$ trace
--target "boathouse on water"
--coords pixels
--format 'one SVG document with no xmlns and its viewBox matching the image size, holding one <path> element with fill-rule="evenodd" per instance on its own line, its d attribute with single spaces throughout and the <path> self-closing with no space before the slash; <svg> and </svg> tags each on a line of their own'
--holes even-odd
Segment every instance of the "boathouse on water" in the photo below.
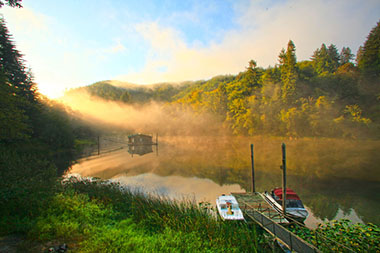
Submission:
<svg viewBox="0 0 380 253">
<path fill-rule="evenodd" d="M 136 146 L 141 145 L 153 145 L 156 143 L 153 143 L 153 137 L 152 135 L 138 134 L 128 135 L 128 145 L 132 145 Z"/>
<path fill-rule="evenodd" d="M 156 143 L 153 142 L 153 135 L 139 134 L 128 135 L 128 152 L 133 155 L 133 154 L 144 155 L 153 152 L 152 145 L 156 145 L 157 148 L 157 135 L 156 138 Z"/>
</svg>

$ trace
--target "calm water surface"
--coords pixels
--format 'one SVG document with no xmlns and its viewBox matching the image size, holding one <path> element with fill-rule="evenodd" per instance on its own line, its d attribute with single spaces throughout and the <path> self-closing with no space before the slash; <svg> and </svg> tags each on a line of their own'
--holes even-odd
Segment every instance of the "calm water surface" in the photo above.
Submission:
<svg viewBox="0 0 380 253">
<path fill-rule="evenodd" d="M 103 179 L 110 179 L 147 192 L 160 194 L 175 199 L 192 199 L 197 202 L 206 201 L 214 204 L 217 197 L 224 193 L 250 191 L 250 142 L 255 145 L 256 190 L 261 192 L 281 186 L 281 142 L 287 143 L 288 187 L 296 191 L 311 214 L 305 222 L 307 226 L 314 227 L 321 222 L 335 219 L 346 218 L 354 222 L 374 223 L 380 226 L 380 194 L 380 175 L 378 150 L 380 150 L 380 142 L 364 142 L 340 140 L 316 139 L 305 139 L 297 140 L 257 137 L 253 138 L 227 137 L 202 137 L 164 137 L 159 139 L 158 156 L 154 147 L 153 152 L 141 156 L 129 154 L 126 145 L 121 144 L 119 139 L 117 145 L 123 149 L 82 160 L 71 168 L 70 173 L 77 173 L 83 176 L 99 177 Z M 105 149 L 105 142 L 100 145 Z"/>
</svg>

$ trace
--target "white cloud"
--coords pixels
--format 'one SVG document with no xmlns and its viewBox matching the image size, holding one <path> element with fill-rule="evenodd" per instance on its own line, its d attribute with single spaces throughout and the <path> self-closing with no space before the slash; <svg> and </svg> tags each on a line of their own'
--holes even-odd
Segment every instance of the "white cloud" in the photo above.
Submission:
<svg viewBox="0 0 380 253">
<path fill-rule="evenodd" d="M 148 59 L 143 70 L 116 77 L 119 79 L 139 83 L 150 83 L 166 81 L 176 82 L 186 80 L 206 79 L 219 74 L 235 74 L 244 69 L 250 59 L 256 59 L 259 65 L 265 67 L 276 64 L 278 55 L 281 49 L 286 46 L 289 39 L 293 40 L 297 48 L 297 56 L 299 60 L 309 59 L 315 49 L 323 43 L 336 45 L 340 48 L 348 45 L 354 53 L 364 41 L 371 28 L 376 24 L 377 19 L 367 15 L 377 9 L 380 10 L 380 4 L 375 1 L 361 1 L 357 0 L 345 1 L 341 0 L 337 1 L 322 0 L 318 1 L 309 1 L 293 0 L 276 4 L 272 6 L 266 6 L 266 1 L 256 1 L 252 0 L 249 5 L 235 5 L 239 17 L 237 21 L 241 29 L 225 31 L 224 39 L 219 43 L 213 43 L 208 46 L 190 46 L 186 44 L 178 31 L 173 28 L 160 26 L 159 22 L 148 22 L 137 25 L 136 29 L 151 46 Z M 162 71 L 164 67 L 166 71 Z"/>
<path fill-rule="evenodd" d="M 111 52 L 115 53 L 120 52 L 122 52 L 126 50 L 126 49 L 120 42 L 119 40 L 116 45 L 111 48 Z"/>
<path fill-rule="evenodd" d="M 16 43 L 16 48 L 23 54 L 26 61 L 26 65 L 31 67 L 40 92 L 52 98 L 60 97 L 65 90 L 81 85 L 81 86 L 97 81 L 100 75 L 96 67 L 113 55 L 119 53 L 125 53 L 126 49 L 122 43 L 121 39 L 117 38 L 110 40 L 109 46 L 100 45 L 99 43 L 90 41 L 81 41 L 73 39 L 71 32 L 68 27 L 54 18 L 40 13 L 31 9 L 25 7 L 20 9 L 10 8 L 4 8 L 2 12 L 7 24 L 8 29 L 13 36 Z M 102 76 L 106 79 L 111 78 L 106 73 Z M 93 72 L 97 72 L 97 77 Z"/>
<path fill-rule="evenodd" d="M 6 7 L 2 9 L 2 13 L 6 20 L 12 20 L 11 24 L 7 24 L 20 31 L 22 31 L 27 34 L 33 33 L 33 31 L 37 29 L 41 31 L 47 31 L 47 23 L 52 22 L 48 16 L 38 13 L 33 12 L 31 9 L 25 8 L 14 8 Z"/>
</svg>

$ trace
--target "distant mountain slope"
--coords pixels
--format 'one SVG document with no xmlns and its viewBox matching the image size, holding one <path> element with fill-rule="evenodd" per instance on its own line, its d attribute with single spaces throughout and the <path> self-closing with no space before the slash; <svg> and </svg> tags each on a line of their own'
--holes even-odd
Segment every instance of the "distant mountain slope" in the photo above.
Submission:
<svg viewBox="0 0 380 253">
<path fill-rule="evenodd" d="M 82 92 L 87 92 L 92 96 L 99 97 L 106 100 L 119 101 L 130 103 L 145 103 L 153 100 L 155 101 L 170 102 L 177 98 L 177 95 L 195 85 L 199 83 L 190 81 L 181 83 L 160 83 L 149 85 L 142 85 L 125 82 L 114 80 L 106 80 L 104 81 L 100 81 L 87 86 L 72 89 L 66 92 L 64 96 L 68 96 Z"/>
</svg>

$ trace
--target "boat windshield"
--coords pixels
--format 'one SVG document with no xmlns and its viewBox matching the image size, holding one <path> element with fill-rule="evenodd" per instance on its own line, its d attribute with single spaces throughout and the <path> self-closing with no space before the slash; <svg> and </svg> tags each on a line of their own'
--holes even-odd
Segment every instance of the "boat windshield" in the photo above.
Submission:
<svg viewBox="0 0 380 253">
<path fill-rule="evenodd" d="M 238 204 L 232 204 L 231 207 L 232 210 L 236 210 L 240 208 L 239 207 Z M 227 205 L 225 204 L 221 204 L 220 207 L 222 209 L 227 209 Z"/>
<path fill-rule="evenodd" d="M 239 209 L 239 208 L 238 204 L 232 204 L 232 209 L 235 210 Z"/>
<path fill-rule="evenodd" d="M 286 207 L 293 208 L 304 208 L 304 207 L 301 200 L 291 199 L 287 199 L 286 202 Z"/>
</svg>

